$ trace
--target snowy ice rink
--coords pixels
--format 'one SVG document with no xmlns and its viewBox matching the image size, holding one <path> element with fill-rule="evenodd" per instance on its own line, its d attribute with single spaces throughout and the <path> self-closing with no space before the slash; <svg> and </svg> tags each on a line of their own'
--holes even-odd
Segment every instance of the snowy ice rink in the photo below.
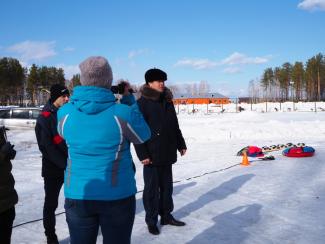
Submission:
<svg viewBox="0 0 325 244">
<path fill-rule="evenodd" d="M 325 128 L 325 112 L 282 112 L 262 113 L 258 111 L 246 111 L 239 113 L 212 113 L 207 115 L 200 111 L 194 114 L 180 113 L 179 118 L 180 125 L 188 147 L 188 153 L 174 165 L 174 215 L 187 223 L 185 227 L 163 226 L 159 236 L 153 236 L 148 233 L 145 223 L 141 192 L 137 194 L 137 211 L 132 236 L 132 243 L 240 243 L 255 244 L 282 243 L 299 244 L 324 244 L 325 236 Z M 41 176 L 41 160 L 33 130 L 9 130 L 8 137 L 16 146 L 17 156 L 13 163 L 13 171 L 16 181 L 16 186 L 20 199 L 16 209 L 16 217 L 14 225 L 41 218 L 43 202 L 43 180 Z M 261 147 L 265 145 L 284 144 L 289 142 L 294 143 L 303 142 L 317 150 L 313 158 L 287 158 L 281 155 L 281 151 L 271 152 L 277 159 L 273 161 L 253 161 L 249 167 L 238 166 L 230 167 L 241 162 L 241 158 L 234 155 L 244 146 L 253 145 Z M 12 244 L 45 243 L 42 220 L 14 228 L 12 238 Z M 69 235 L 64 213 L 57 217 L 57 233 L 61 243 L 69 243 Z M 138 191 L 143 190 L 142 167 L 133 152 L 137 170 L 136 175 Z M 63 212 L 64 195 L 62 191 L 58 213 Z M 97 242 L 102 243 L 100 234 Z"/>
</svg>

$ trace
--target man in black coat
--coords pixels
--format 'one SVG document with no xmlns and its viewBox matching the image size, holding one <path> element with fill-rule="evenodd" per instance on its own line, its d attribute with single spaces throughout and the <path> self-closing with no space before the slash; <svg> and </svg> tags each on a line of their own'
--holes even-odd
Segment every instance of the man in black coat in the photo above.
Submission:
<svg viewBox="0 0 325 244">
<path fill-rule="evenodd" d="M 14 188 L 15 181 L 13 176 L 11 172 L 12 168 L 11 159 L 14 159 L 16 152 L 11 144 L 7 140 L 5 129 L 5 127 L 0 127 L 0 244 L 10 244 L 12 229 L 13 222 L 15 218 L 15 205 L 18 201 L 18 196 L 16 191 Z"/>
<path fill-rule="evenodd" d="M 35 129 L 36 136 L 39 148 L 42 154 L 42 176 L 44 179 L 45 198 L 43 212 L 43 223 L 45 230 L 45 234 L 47 238 L 47 242 L 52 244 L 59 243 L 55 232 L 55 211 L 58 205 L 58 199 L 60 191 L 64 181 L 64 172 L 67 162 L 67 147 L 65 141 L 59 135 L 57 131 L 57 110 L 69 100 L 69 92 L 67 88 L 59 84 L 54 84 L 50 90 L 50 98 L 48 102 L 44 107 L 41 114 L 38 117 Z"/>
<path fill-rule="evenodd" d="M 174 219 L 171 213 L 174 207 L 172 198 L 173 188 L 172 166 L 177 160 L 177 149 L 183 157 L 186 152 L 186 145 L 179 126 L 175 109 L 172 100 L 172 94 L 170 90 L 163 85 L 167 78 L 167 74 L 163 71 L 159 69 L 151 69 L 146 72 L 145 76 L 146 84 L 140 89 L 141 97 L 137 102 L 144 117 L 151 130 L 151 139 L 143 144 L 135 145 L 137 155 L 144 165 L 143 173 L 144 181 L 143 202 L 146 213 L 145 221 L 151 234 L 158 235 L 160 230 L 157 227 L 158 215 L 161 216 L 161 225 L 169 224 L 176 226 L 185 226 L 184 222 Z"/>
</svg>

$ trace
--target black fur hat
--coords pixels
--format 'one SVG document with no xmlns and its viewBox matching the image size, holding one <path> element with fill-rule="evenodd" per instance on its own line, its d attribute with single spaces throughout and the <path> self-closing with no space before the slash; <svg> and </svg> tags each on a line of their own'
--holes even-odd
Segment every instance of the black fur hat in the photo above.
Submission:
<svg viewBox="0 0 325 244">
<path fill-rule="evenodd" d="M 154 68 L 146 71 L 145 76 L 145 80 L 147 85 L 149 82 L 158 81 L 166 81 L 167 79 L 167 74 L 163 71 L 159 69 L 155 68 Z"/>
</svg>

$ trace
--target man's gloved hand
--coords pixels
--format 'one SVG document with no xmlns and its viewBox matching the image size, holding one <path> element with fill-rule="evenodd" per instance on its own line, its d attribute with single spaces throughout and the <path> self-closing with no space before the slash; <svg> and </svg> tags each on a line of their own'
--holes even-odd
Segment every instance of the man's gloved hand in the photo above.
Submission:
<svg viewBox="0 0 325 244">
<path fill-rule="evenodd" d="M 10 142 L 6 142 L 1 148 L 0 151 L 9 157 L 10 160 L 15 158 L 16 152 L 13 148 L 14 148 L 14 145 L 10 145 L 12 144 Z"/>
</svg>

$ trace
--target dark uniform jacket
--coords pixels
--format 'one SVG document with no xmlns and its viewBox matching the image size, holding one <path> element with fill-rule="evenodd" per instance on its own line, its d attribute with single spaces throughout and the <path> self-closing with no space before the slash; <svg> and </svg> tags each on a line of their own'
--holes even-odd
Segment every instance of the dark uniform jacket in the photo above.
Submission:
<svg viewBox="0 0 325 244">
<path fill-rule="evenodd" d="M 137 101 L 139 108 L 151 130 L 151 138 L 143 144 L 135 145 L 136 152 L 140 160 L 143 160 L 147 158 L 151 159 L 153 165 L 169 165 L 177 161 L 177 150 L 186 149 L 186 145 L 180 129 L 179 128 L 178 120 L 174 106 L 172 102 L 172 92 L 167 88 L 161 93 L 151 88 L 147 85 L 145 85 L 140 89 L 141 96 Z"/>
<path fill-rule="evenodd" d="M 52 103 L 48 102 L 44 107 L 41 114 L 38 117 L 35 129 L 36 136 L 39 148 L 42 154 L 42 176 L 45 177 L 52 177 L 50 178 L 63 177 L 64 175 L 64 171 L 66 167 L 68 153 L 66 144 L 62 137 L 58 134 L 57 129 L 57 109 Z"/>
<path fill-rule="evenodd" d="M 3 127 L 1 128 L 0 129 L 0 213 L 1 213 L 13 207 L 18 201 L 18 197 L 17 193 L 14 188 L 15 181 L 11 172 L 12 168 L 12 165 L 10 159 L 14 159 L 15 153 L 11 146 L 8 147 L 4 145 L 6 144 Z"/>
</svg>

